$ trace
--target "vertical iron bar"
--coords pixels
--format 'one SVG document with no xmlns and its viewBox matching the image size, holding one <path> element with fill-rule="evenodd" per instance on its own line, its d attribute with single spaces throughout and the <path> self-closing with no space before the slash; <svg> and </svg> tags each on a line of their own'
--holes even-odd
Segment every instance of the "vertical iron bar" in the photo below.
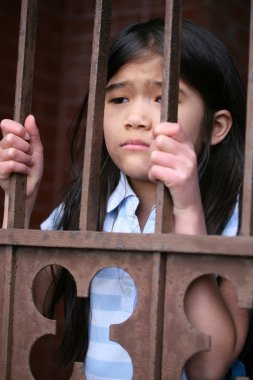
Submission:
<svg viewBox="0 0 253 380">
<path fill-rule="evenodd" d="M 178 102 L 179 75 L 180 71 L 180 50 L 181 22 L 181 0 L 166 0 L 165 17 L 164 53 L 163 83 L 162 94 L 161 121 L 177 122 Z M 168 189 L 164 187 L 163 183 L 159 182 L 157 188 L 157 199 L 156 222 L 156 233 L 162 233 L 171 232 L 172 226 L 172 201 Z"/>
<path fill-rule="evenodd" d="M 19 37 L 18 57 L 16 81 L 16 86 L 14 110 L 14 120 L 22 124 L 25 118 L 30 112 L 31 108 L 34 64 L 34 58 L 36 38 L 36 32 L 38 8 L 37 0 L 23 0 L 21 6 L 20 26 Z M 25 203 L 26 181 L 26 176 L 23 175 L 13 174 L 10 179 L 9 211 L 8 212 L 8 228 L 25 228 Z"/>
<path fill-rule="evenodd" d="M 253 213 L 252 194 L 253 190 L 252 186 L 253 164 L 253 0 L 251 0 L 250 27 L 249 52 L 248 82 L 247 101 L 247 110 L 246 133 L 245 147 L 244 170 L 243 195 L 242 214 L 242 222 L 241 231 L 242 235 L 248 236 L 253 234 Z"/>
<path fill-rule="evenodd" d="M 111 17 L 111 0 L 96 0 L 96 6 L 93 39 L 91 67 L 88 108 L 87 123 L 86 138 L 83 169 L 82 197 L 81 202 L 80 225 L 80 230 L 96 230 L 97 226 L 99 189 L 100 166 L 103 129 L 104 104 L 107 70 L 107 63 Z"/>
<path fill-rule="evenodd" d="M 150 326 L 150 335 L 152 338 L 152 345 L 150 348 L 150 352 L 155 351 L 154 358 L 154 362 L 149 362 L 149 372 L 153 377 L 155 379 L 162 379 L 162 368 L 163 346 L 163 332 L 164 308 L 165 290 L 165 286 L 166 266 L 165 264 L 166 256 L 159 253 L 154 253 L 153 256 L 154 266 L 158 267 L 158 272 L 159 280 L 157 284 L 154 283 L 152 294 L 151 303 L 153 306 L 156 313 L 152 317 L 152 323 Z"/>
<path fill-rule="evenodd" d="M 0 253 L 0 262 L 2 269 L 0 284 L 0 300 L 1 304 L 0 309 L 0 358 L 1 356 L 0 365 L 1 378 L 9 380 L 11 377 L 12 345 L 13 341 L 12 337 L 13 317 L 14 291 L 14 283 L 16 256 L 14 250 L 14 248 L 10 246 L 6 246 L 4 250 L 3 248 Z"/>
<path fill-rule="evenodd" d="M 25 116 L 30 113 L 32 97 L 33 74 L 37 15 L 37 0 L 23 0 L 21 5 L 18 56 L 14 110 L 14 120 L 23 124 Z M 4 260 L 4 277 L 1 282 L 3 300 L 2 298 L 4 312 L 1 319 L 1 328 L 0 332 L 1 342 L 1 361 L 2 365 L 1 372 L 3 378 L 8 379 L 12 378 L 11 370 L 13 341 L 12 337 L 14 296 L 15 282 L 16 255 L 14 247 L 6 247 L 5 251 L 0 259 Z M 7 226 L 10 228 L 25 228 L 25 204 L 26 182 L 26 176 L 13 174 L 10 179 L 10 187 L 8 211 L 8 219 Z"/>
<path fill-rule="evenodd" d="M 178 106 L 179 75 L 180 71 L 180 55 L 181 19 L 181 0 L 166 0 L 165 11 L 164 51 L 163 76 L 162 96 L 161 117 L 161 122 L 166 121 L 177 122 Z M 164 308 L 166 273 L 166 258 L 159 253 L 157 253 L 154 258 L 160 262 L 159 296 L 160 300 L 158 314 L 156 318 L 157 322 L 157 328 L 159 332 L 160 338 L 156 346 L 156 361 L 155 365 L 159 370 L 159 378 L 162 378 L 163 341 L 164 335 L 163 331 L 164 327 Z M 156 225 L 155 229 L 156 233 L 167 233 L 172 231 L 172 200 L 169 191 L 162 182 L 158 182 L 157 187 Z"/>
</svg>

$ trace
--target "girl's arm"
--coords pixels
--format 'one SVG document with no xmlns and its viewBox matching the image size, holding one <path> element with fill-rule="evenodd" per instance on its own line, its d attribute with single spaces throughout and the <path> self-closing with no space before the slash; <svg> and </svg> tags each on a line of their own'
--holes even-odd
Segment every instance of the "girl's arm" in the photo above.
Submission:
<svg viewBox="0 0 253 380">
<path fill-rule="evenodd" d="M 185 298 L 185 311 L 189 321 L 199 331 L 211 336 L 211 350 L 206 352 L 200 352 L 191 357 L 185 366 L 188 380 L 222 380 L 229 369 L 233 361 L 237 359 L 242 349 L 247 336 L 248 326 L 248 311 L 244 309 L 239 308 L 235 290 L 227 280 L 224 280 L 230 289 L 228 294 L 224 297 L 223 289 L 218 287 L 215 276 L 205 275 L 195 280 L 188 288 Z"/>
<path fill-rule="evenodd" d="M 1 121 L 0 125 L 3 137 L 0 143 L 0 185 L 5 193 L 4 215 L 3 222 L 3 228 L 7 228 L 7 223 L 9 199 L 9 178 L 12 173 L 27 174 L 26 212 L 27 228 L 28 226 L 31 214 L 38 191 L 43 172 L 43 149 L 40 138 L 39 133 L 34 117 L 30 114 L 25 121 L 24 126 L 12 120 L 6 119 Z"/>
<path fill-rule="evenodd" d="M 189 380 L 222 380 L 233 361 L 238 357 L 246 338 L 248 327 L 248 311 L 239 309 L 234 290 L 225 283 L 221 288 L 218 287 L 215 275 L 205 275 L 195 280 L 189 287 L 185 297 L 185 312 L 190 323 L 198 330 L 211 336 L 211 350 L 207 352 L 201 352 L 194 355 L 186 364 L 186 372 Z M 173 233 L 192 234 L 206 234 L 206 228 L 199 186 L 196 156 L 193 145 L 179 123 L 162 123 L 154 128 L 154 138 L 150 160 L 149 178 L 153 181 L 160 180 L 169 188 L 173 202 Z"/>
</svg>

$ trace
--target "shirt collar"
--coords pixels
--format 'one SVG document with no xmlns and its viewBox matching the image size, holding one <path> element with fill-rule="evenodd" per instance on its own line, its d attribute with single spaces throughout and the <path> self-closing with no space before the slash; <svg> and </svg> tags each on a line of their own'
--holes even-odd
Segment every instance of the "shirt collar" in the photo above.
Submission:
<svg viewBox="0 0 253 380">
<path fill-rule="evenodd" d="M 107 205 L 107 213 L 109 213 L 119 206 L 123 200 L 131 196 L 132 196 L 136 197 L 136 195 L 130 186 L 126 176 L 125 174 L 121 172 L 120 175 L 120 179 L 118 185 L 110 196 Z"/>
</svg>

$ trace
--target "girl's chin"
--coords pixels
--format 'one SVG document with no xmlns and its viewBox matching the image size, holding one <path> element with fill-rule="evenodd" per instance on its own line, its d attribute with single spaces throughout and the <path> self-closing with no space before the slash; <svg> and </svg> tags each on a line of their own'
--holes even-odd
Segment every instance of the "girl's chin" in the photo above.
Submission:
<svg viewBox="0 0 253 380">
<path fill-rule="evenodd" d="M 145 174 L 140 174 L 133 173 L 129 174 L 126 174 L 126 175 L 131 183 L 131 179 L 133 181 L 138 181 L 151 182 L 148 177 L 147 173 Z"/>
</svg>

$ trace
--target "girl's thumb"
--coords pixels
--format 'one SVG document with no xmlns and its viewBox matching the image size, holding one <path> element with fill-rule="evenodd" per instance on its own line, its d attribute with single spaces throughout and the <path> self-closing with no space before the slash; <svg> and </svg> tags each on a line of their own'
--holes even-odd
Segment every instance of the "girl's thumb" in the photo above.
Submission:
<svg viewBox="0 0 253 380">
<path fill-rule="evenodd" d="M 30 142 L 34 149 L 42 147 L 39 131 L 39 130 L 36 123 L 35 118 L 33 115 L 29 115 L 26 119 L 24 125 L 26 129 L 29 134 L 30 138 Z"/>
</svg>

